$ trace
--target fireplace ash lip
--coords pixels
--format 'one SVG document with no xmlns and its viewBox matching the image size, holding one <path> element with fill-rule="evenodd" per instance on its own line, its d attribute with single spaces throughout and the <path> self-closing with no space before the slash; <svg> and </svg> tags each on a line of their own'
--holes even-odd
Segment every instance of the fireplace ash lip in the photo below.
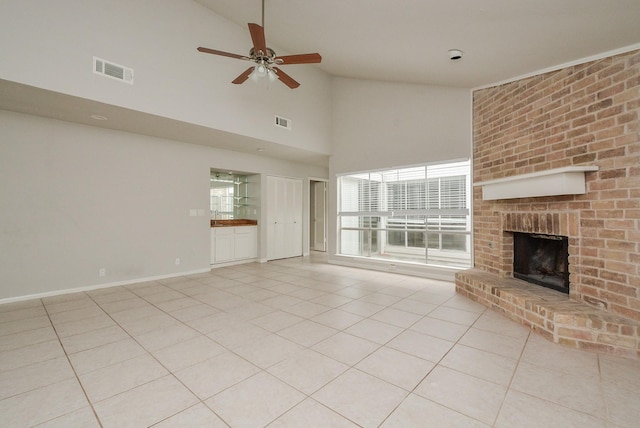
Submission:
<svg viewBox="0 0 640 428">
<path fill-rule="evenodd" d="M 559 241 L 564 239 L 566 237 L 558 235 L 554 235 L 536 234 L 527 234 L 533 238 L 542 239 L 555 240 Z"/>
</svg>

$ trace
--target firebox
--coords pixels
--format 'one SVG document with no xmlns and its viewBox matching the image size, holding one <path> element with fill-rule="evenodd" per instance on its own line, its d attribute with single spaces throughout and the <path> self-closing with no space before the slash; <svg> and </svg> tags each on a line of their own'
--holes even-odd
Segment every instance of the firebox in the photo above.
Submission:
<svg viewBox="0 0 640 428">
<path fill-rule="evenodd" d="M 520 233 L 514 233 L 514 256 L 513 273 L 514 277 L 539 285 L 569 294 L 568 246 L 568 237 L 553 235 Z"/>
</svg>

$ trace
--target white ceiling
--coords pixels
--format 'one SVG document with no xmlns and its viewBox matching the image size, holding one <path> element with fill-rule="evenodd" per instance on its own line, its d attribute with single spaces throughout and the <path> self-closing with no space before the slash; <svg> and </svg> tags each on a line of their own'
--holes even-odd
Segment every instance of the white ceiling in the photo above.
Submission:
<svg viewBox="0 0 640 428">
<path fill-rule="evenodd" d="M 376 80 L 473 88 L 499 82 L 534 72 L 640 43 L 640 0 L 343 0 L 265 0 L 265 28 L 267 44 L 286 50 L 288 54 L 318 52 L 324 57 L 319 67 L 332 75 Z M 219 15 L 245 27 L 248 22 L 261 23 L 262 0 L 195 0 Z M 460 49 L 465 53 L 461 60 L 453 62 L 449 59 L 448 49 Z M 223 41 L 218 40 L 204 45 L 210 48 L 229 51 Z M 252 43 L 247 29 L 247 51 Z M 233 52 L 244 55 L 249 52 Z"/>
</svg>

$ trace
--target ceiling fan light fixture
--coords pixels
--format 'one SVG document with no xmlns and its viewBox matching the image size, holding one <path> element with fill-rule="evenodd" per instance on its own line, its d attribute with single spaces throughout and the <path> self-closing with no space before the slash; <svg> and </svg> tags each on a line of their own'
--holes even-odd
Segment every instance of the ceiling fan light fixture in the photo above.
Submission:
<svg viewBox="0 0 640 428">
<path fill-rule="evenodd" d="M 305 64 L 320 63 L 322 59 L 320 54 L 316 53 L 299 54 L 277 57 L 275 52 L 270 48 L 266 46 L 264 27 L 264 0 L 262 0 L 262 26 L 255 23 L 248 24 L 250 34 L 253 44 L 249 52 L 249 56 L 240 55 L 203 47 L 196 48 L 200 52 L 217 55 L 254 62 L 255 63 L 234 79 L 231 83 L 236 84 L 240 84 L 249 79 L 255 80 L 267 76 L 272 80 L 279 80 L 293 90 L 301 85 L 278 67 L 282 65 L 297 64 Z"/>
<path fill-rule="evenodd" d="M 262 62 L 257 65 L 256 65 L 255 69 L 256 73 L 260 76 L 264 76 L 268 73 L 268 69 L 266 65 Z"/>
</svg>

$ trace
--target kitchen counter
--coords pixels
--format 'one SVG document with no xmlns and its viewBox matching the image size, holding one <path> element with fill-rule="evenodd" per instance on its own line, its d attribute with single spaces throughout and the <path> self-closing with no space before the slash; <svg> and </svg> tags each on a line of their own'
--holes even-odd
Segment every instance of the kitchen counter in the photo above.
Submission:
<svg viewBox="0 0 640 428">
<path fill-rule="evenodd" d="M 234 219 L 232 220 L 210 220 L 211 227 L 226 227 L 247 226 L 257 226 L 257 220 L 245 219 Z"/>
</svg>

